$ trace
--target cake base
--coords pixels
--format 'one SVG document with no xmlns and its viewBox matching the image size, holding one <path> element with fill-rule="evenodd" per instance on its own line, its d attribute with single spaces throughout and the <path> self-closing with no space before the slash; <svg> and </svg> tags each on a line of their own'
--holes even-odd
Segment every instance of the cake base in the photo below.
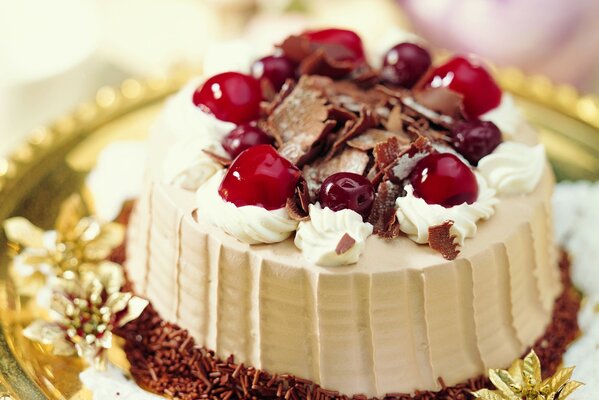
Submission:
<svg viewBox="0 0 599 400">
<path fill-rule="evenodd" d="M 368 399 L 362 395 L 348 396 L 322 388 L 307 380 L 291 375 L 271 375 L 267 371 L 257 370 L 253 367 L 235 363 L 233 355 L 225 360 L 218 359 L 211 350 L 197 346 L 188 331 L 161 318 L 150 305 L 139 318 L 123 327 L 117 334 L 125 339 L 124 348 L 131 366 L 130 372 L 139 385 L 157 394 L 184 399 L 210 398 L 216 399 Z M 578 335 L 577 315 L 580 305 L 580 296 L 572 285 L 570 278 L 570 263 L 567 253 L 561 253 L 560 266 L 563 291 L 556 300 L 551 322 L 544 333 L 532 347 L 540 358 L 544 375 L 552 375 L 560 364 L 567 347 Z M 442 389 L 436 392 L 424 391 L 411 394 L 389 393 L 384 399 L 402 400 L 465 399 L 471 397 L 471 392 L 491 386 L 486 376 L 480 376 L 449 388 L 440 381 Z"/>
</svg>

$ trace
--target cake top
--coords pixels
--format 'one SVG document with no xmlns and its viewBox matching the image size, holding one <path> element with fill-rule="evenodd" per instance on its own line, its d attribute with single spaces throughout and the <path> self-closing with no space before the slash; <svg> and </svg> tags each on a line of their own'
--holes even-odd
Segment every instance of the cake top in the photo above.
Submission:
<svg viewBox="0 0 599 400">
<path fill-rule="evenodd" d="M 350 30 L 326 29 L 290 36 L 277 46 L 273 54 L 257 59 L 250 67 L 250 75 L 230 70 L 204 80 L 185 101 L 193 105 L 193 112 L 206 123 L 205 135 L 172 147 L 165 161 L 165 181 L 185 189 L 197 191 L 198 216 L 248 244 L 280 242 L 295 234 L 294 242 L 308 260 L 323 267 L 356 263 L 369 236 L 376 235 L 385 240 L 406 240 L 405 236 L 418 243 L 426 243 L 447 259 L 456 259 L 466 238 L 474 236 L 477 220 L 490 218 L 502 195 L 528 194 L 537 186 L 545 166 L 544 149 L 510 140 L 515 130 L 503 121 L 520 119 L 509 96 L 504 94 L 478 58 L 456 56 L 439 65 L 434 65 L 430 53 L 420 41 L 399 41 L 373 62 L 369 63 L 360 37 Z"/>
</svg>

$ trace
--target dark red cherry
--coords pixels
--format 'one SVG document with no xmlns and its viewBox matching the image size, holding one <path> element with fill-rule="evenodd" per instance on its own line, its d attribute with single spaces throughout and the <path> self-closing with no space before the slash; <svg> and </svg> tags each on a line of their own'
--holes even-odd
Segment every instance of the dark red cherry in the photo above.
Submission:
<svg viewBox="0 0 599 400">
<path fill-rule="evenodd" d="M 242 152 L 248 148 L 262 144 L 268 144 L 272 145 L 274 143 L 274 139 L 262 130 L 254 123 L 246 123 L 248 124 L 239 125 L 223 138 L 222 143 L 223 147 L 232 159 L 234 159 Z"/>
<path fill-rule="evenodd" d="M 502 141 L 502 136 L 500 131 L 494 123 L 489 121 L 472 120 L 470 121 L 461 121 L 455 124 L 452 128 L 452 142 L 455 149 L 462 155 L 473 165 L 477 165 L 481 158 L 491 153 Z"/>
<path fill-rule="evenodd" d="M 358 174 L 347 172 L 341 172 L 329 176 L 323 183 L 320 189 L 319 196 L 319 201 L 322 207 L 327 207 L 334 211 L 346 209 L 350 209 L 360 214 L 365 221 L 371 213 L 375 195 L 372 183 L 366 178 Z"/>
<path fill-rule="evenodd" d="M 478 196 L 478 185 L 474 174 L 469 167 L 460 160 L 456 155 L 448 153 L 438 153 L 436 154 L 431 154 L 419 161 L 410 176 L 410 181 L 414 189 L 414 194 L 424 200 L 429 204 L 437 204 L 447 208 L 465 203 L 471 204 L 477 200 Z"/>
<path fill-rule="evenodd" d="M 212 114 L 217 118 L 221 120 L 240 124 L 254 120 L 259 117 L 260 109 L 260 103 L 262 99 L 260 84 L 255 78 L 247 75 L 235 72 L 225 72 L 214 76 L 210 78 L 193 93 L 193 103 L 204 111 Z"/>
<path fill-rule="evenodd" d="M 390 84 L 410 88 L 416 84 L 421 77 L 425 74 L 432 64 L 431 56 L 427 50 L 413 43 L 400 43 L 391 48 L 385 55 L 383 61 L 383 67 L 381 71 L 381 76 L 384 81 Z"/>
<path fill-rule="evenodd" d="M 258 145 L 243 151 L 233 162 L 229 168 L 219 188 L 218 192 L 223 199 L 234 204 L 239 207 L 249 205 L 258 206 L 270 210 L 280 209 L 285 206 L 287 199 L 293 195 L 297 183 L 301 174 L 300 170 L 282 156 L 270 145 Z"/>
<path fill-rule="evenodd" d="M 294 79 L 296 74 L 294 62 L 288 58 L 282 55 L 271 55 L 262 58 L 254 62 L 251 67 L 251 73 L 256 79 L 261 80 L 263 79 L 269 82 L 277 92 L 279 91 L 287 79 Z"/>
<path fill-rule="evenodd" d="M 499 106 L 501 100 L 502 92 L 490 74 L 480 63 L 473 59 L 469 59 L 462 57 L 456 57 L 435 69 L 428 80 L 430 87 L 447 87 L 453 91 L 460 93 L 464 96 L 464 106 L 467 116 L 471 118 L 475 118 Z"/>
<path fill-rule="evenodd" d="M 329 44 L 340 45 L 344 47 L 347 51 L 336 55 L 335 58 L 340 61 L 356 61 L 356 62 L 365 60 L 365 55 L 362 40 L 356 33 L 350 30 L 333 28 L 326 29 L 311 31 L 307 31 L 302 34 L 302 36 L 307 37 L 312 43 L 328 45 Z"/>
</svg>

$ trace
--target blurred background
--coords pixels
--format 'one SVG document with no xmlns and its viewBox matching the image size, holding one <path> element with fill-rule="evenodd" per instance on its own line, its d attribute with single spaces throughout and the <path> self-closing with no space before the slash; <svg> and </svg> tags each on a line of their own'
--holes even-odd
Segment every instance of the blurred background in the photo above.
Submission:
<svg viewBox="0 0 599 400">
<path fill-rule="evenodd" d="M 100 86 L 117 84 L 125 78 L 164 74 L 179 65 L 197 67 L 208 57 L 226 57 L 226 52 L 214 50 L 215 43 L 242 37 L 260 43 L 275 42 L 288 34 L 315 25 L 334 25 L 352 28 L 361 34 L 367 46 L 376 46 L 385 33 L 395 27 L 413 30 L 435 46 L 455 51 L 479 53 L 500 66 L 515 66 L 529 73 L 546 75 L 556 82 L 571 84 L 584 93 L 599 93 L 599 0 L 376 0 L 18 0 L 0 0 L 0 156 L 8 152 L 34 127 L 44 124 L 68 111 L 80 102 L 91 98 Z"/>
</svg>

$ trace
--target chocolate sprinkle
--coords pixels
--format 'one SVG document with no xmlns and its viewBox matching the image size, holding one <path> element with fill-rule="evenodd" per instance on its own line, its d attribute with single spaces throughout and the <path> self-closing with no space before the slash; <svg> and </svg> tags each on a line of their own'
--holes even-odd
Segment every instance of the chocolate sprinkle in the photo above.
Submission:
<svg viewBox="0 0 599 400">
<path fill-rule="evenodd" d="M 429 227 L 428 231 L 429 237 L 429 247 L 438 252 L 447 260 L 454 260 L 459 254 L 458 244 L 455 242 L 456 236 L 451 233 L 451 228 L 454 224 L 454 221 L 448 220 L 439 225 Z"/>
<path fill-rule="evenodd" d="M 352 248 L 356 242 L 354 238 L 349 235 L 350 234 L 345 233 L 341 238 L 337 246 L 336 247 L 335 252 L 338 256 L 339 255 L 343 254 Z"/>
<path fill-rule="evenodd" d="M 251 400 L 258 399 L 367 400 L 365 395 L 346 396 L 335 391 L 324 389 L 308 380 L 288 374 L 271 374 L 253 367 L 235 363 L 233 356 L 220 360 L 213 351 L 197 346 L 189 332 L 172 323 L 162 320 L 152 306 L 148 306 L 141 316 L 115 332 L 125 340 L 124 349 L 131 366 L 130 373 L 140 386 L 155 393 L 183 400 L 200 399 L 214 399 Z M 539 338 L 533 347 L 542 362 L 544 378 L 555 373 L 561 362 L 563 353 L 578 334 L 577 312 L 580 306 L 580 298 L 571 283 L 569 273 L 570 261 L 564 252 L 560 262 L 564 290 L 555 303 L 552 319 L 543 336 Z M 489 380 L 483 375 L 454 386 L 448 386 L 440 379 L 441 391 L 418 391 L 412 394 L 390 393 L 381 399 L 388 400 L 461 400 L 472 399 L 471 392 L 491 387 Z"/>
</svg>

